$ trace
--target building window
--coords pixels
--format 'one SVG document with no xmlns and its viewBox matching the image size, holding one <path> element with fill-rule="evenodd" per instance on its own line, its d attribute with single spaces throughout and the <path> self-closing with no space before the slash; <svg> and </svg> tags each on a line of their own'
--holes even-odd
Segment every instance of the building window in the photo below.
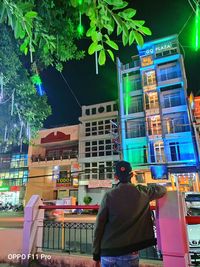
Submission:
<svg viewBox="0 0 200 267">
<path fill-rule="evenodd" d="M 92 115 L 95 115 L 96 113 L 96 108 L 92 108 Z"/>
<path fill-rule="evenodd" d="M 111 105 L 107 105 L 109 106 L 106 106 L 106 112 L 111 112 L 112 110 L 111 109 Z"/>
<path fill-rule="evenodd" d="M 189 123 L 187 116 L 187 114 L 181 114 L 180 116 L 176 116 L 165 118 L 164 117 L 163 127 L 164 125 L 164 130 L 166 134 L 182 132 L 186 132 L 190 130 Z"/>
<path fill-rule="evenodd" d="M 84 179 L 99 179 L 101 180 L 110 179 L 114 178 L 113 163 L 112 161 L 109 161 L 105 162 L 99 162 L 87 163 L 87 166 L 85 163 L 84 170 L 85 168 L 85 172 L 81 177 Z"/>
<path fill-rule="evenodd" d="M 133 138 L 142 137 L 146 136 L 145 127 L 145 123 L 144 119 L 139 119 L 141 120 L 128 120 L 126 123 L 126 138 Z"/>
<path fill-rule="evenodd" d="M 90 123 L 86 123 L 85 126 L 85 136 L 89 136 L 102 135 L 110 134 L 112 128 L 111 121 L 109 120 L 103 120 L 99 121 L 95 121 Z M 116 123 L 117 121 L 117 119 L 112 119 L 112 122 Z"/>
<path fill-rule="evenodd" d="M 160 82 L 173 79 L 180 77 L 181 77 L 181 73 L 179 64 L 177 63 L 179 62 L 172 62 L 174 63 L 170 63 L 163 65 L 159 65 L 157 70 L 158 74 L 158 81 Z"/>
<path fill-rule="evenodd" d="M 150 70 L 152 71 L 147 71 L 143 73 L 143 86 L 151 86 L 156 85 L 156 77 L 155 70 Z"/>
<path fill-rule="evenodd" d="M 173 142 L 169 143 L 170 150 L 171 160 L 172 161 L 179 161 L 181 158 L 180 154 L 180 150 L 179 143 L 177 142 Z"/>
<path fill-rule="evenodd" d="M 157 92 L 153 92 L 151 93 L 146 93 L 145 96 L 145 106 L 146 110 L 151 109 L 157 108 L 159 107 L 158 100 L 158 96 Z"/>
<path fill-rule="evenodd" d="M 90 109 L 86 109 L 85 113 L 87 116 L 90 115 Z"/>
<path fill-rule="evenodd" d="M 143 110 L 143 100 L 141 94 L 140 96 L 130 97 L 130 101 L 128 101 L 128 103 L 125 104 L 128 105 L 128 114 L 140 112 L 144 111 Z"/>
<path fill-rule="evenodd" d="M 143 67 L 148 66 L 153 64 L 153 60 L 152 55 L 148 55 L 148 56 L 141 57 L 141 66 Z"/>
<path fill-rule="evenodd" d="M 183 103 L 181 103 L 182 101 L 180 92 L 176 92 L 178 93 L 172 93 L 164 95 L 163 94 L 164 104 L 164 108 L 168 108 L 181 105 Z"/>
<path fill-rule="evenodd" d="M 158 141 L 160 142 L 156 142 L 154 145 L 154 150 L 155 158 L 156 162 L 165 162 L 165 156 L 164 149 L 164 145 L 162 141 Z"/>
<path fill-rule="evenodd" d="M 147 119 L 148 125 L 148 134 L 151 135 L 160 135 L 162 134 L 162 130 L 161 125 L 160 116 L 153 116 Z"/>
<path fill-rule="evenodd" d="M 141 81 L 140 74 L 136 72 L 130 72 L 132 73 L 125 74 L 123 77 L 123 83 L 124 91 L 125 93 L 129 93 L 133 91 L 141 90 L 142 86 L 141 85 Z"/>
<path fill-rule="evenodd" d="M 102 140 L 86 142 L 85 145 L 85 157 L 100 157 L 105 156 L 116 155 L 119 153 L 113 149 L 113 145 L 111 140 L 109 139 L 105 139 L 107 140 Z"/>
</svg>

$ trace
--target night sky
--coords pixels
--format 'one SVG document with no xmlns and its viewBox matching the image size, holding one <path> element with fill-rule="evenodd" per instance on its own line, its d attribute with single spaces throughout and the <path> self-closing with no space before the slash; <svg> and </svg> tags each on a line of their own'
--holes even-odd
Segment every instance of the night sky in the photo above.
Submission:
<svg viewBox="0 0 200 267">
<path fill-rule="evenodd" d="M 145 41 L 152 40 L 174 34 L 179 34 L 179 41 L 182 47 L 182 54 L 184 54 L 184 61 L 186 70 L 186 74 L 188 82 L 188 93 L 192 92 L 196 95 L 200 95 L 200 51 L 196 52 L 191 47 L 191 35 L 194 24 L 194 13 L 187 0 L 169 0 L 165 1 L 157 0 L 136 0 L 130 1 L 132 7 L 136 9 L 137 13 L 134 19 L 145 19 L 146 25 L 152 30 L 152 36 L 145 37 Z M 86 58 L 80 61 L 72 61 L 65 64 L 63 74 L 81 105 L 88 105 L 117 99 L 117 75 L 115 63 L 108 59 L 106 65 L 99 68 L 99 75 L 95 74 L 95 64 L 94 55 L 88 56 L 86 51 Z M 52 108 L 52 115 L 46 121 L 44 125 L 47 128 L 65 125 L 69 125 L 78 123 L 78 119 L 81 115 L 81 109 L 74 98 L 61 76 L 59 72 L 52 68 L 49 68 L 42 73 L 43 84 L 47 94 L 49 103 Z M 131 56 L 137 54 L 136 43 L 129 47 L 124 47 L 119 40 L 118 43 L 120 49 L 116 54 L 124 64 L 131 61 Z M 91 44 L 89 40 L 85 39 L 80 42 L 81 49 L 85 49 Z M 192 13 L 192 16 L 186 25 L 185 24 Z"/>
</svg>

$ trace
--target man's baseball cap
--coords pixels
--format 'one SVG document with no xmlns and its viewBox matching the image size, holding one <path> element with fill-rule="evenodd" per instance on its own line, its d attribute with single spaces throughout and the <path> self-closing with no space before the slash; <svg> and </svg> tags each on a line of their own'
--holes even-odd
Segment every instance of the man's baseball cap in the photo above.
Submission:
<svg viewBox="0 0 200 267">
<path fill-rule="evenodd" d="M 132 168 L 129 162 L 125 161 L 118 161 L 115 166 L 115 174 L 118 178 L 120 182 L 125 182 L 123 183 L 129 182 L 131 177 L 130 175 L 132 171 Z"/>
</svg>

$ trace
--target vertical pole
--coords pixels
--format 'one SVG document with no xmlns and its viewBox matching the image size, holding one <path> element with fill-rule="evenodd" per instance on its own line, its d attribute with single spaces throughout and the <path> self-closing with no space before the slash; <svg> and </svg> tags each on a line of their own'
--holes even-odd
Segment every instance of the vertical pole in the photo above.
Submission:
<svg viewBox="0 0 200 267">
<path fill-rule="evenodd" d="M 96 75 L 98 75 L 98 54 L 96 50 L 95 53 L 95 63 L 96 71 Z"/>
<path fill-rule="evenodd" d="M 3 82 L 3 73 L 1 73 L 0 78 L 1 89 L 0 96 L 0 103 L 3 99 L 4 95 Z"/>
<path fill-rule="evenodd" d="M 65 246 L 64 241 L 64 229 L 65 231 L 64 224 L 64 212 L 63 210 L 62 223 L 61 236 L 61 249 L 64 250 L 64 244 Z"/>
<path fill-rule="evenodd" d="M 125 146 L 124 142 L 125 138 L 125 127 L 124 110 L 124 102 L 123 87 L 122 83 L 121 68 L 121 63 L 118 57 L 117 60 L 117 69 L 118 87 L 118 96 L 120 108 L 119 109 L 119 135 L 121 147 L 120 159 L 124 159 L 124 152 Z"/>
<path fill-rule="evenodd" d="M 158 243 L 162 250 L 163 259 L 164 267 L 186 267 L 190 266 L 188 238 L 185 217 L 184 205 L 185 205 L 183 197 L 181 193 L 176 191 L 171 191 L 173 192 L 168 192 L 166 196 L 158 200 L 157 206 L 158 208 L 157 215 L 158 239 Z"/>
</svg>

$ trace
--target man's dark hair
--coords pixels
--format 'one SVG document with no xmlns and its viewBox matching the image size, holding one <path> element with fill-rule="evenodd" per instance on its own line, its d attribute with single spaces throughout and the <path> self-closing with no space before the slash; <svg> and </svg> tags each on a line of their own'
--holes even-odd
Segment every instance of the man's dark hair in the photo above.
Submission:
<svg viewBox="0 0 200 267">
<path fill-rule="evenodd" d="M 130 182 L 131 178 L 132 167 L 131 166 L 129 162 L 125 161 L 118 161 L 115 166 L 115 174 L 118 178 L 121 183 L 126 183 Z"/>
</svg>

